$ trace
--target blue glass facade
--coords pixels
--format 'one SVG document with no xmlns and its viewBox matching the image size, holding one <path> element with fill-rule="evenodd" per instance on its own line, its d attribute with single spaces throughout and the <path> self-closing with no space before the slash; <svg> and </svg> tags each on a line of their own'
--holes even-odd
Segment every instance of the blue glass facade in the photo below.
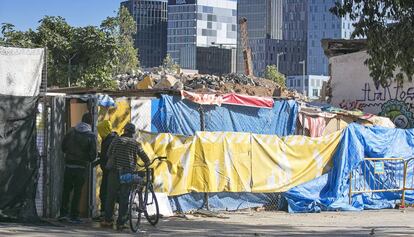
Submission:
<svg viewBox="0 0 414 237">
<path fill-rule="evenodd" d="M 328 75 L 328 60 L 323 51 L 321 44 L 321 39 L 327 38 L 336 39 L 349 39 L 354 29 L 352 25 L 352 21 L 348 18 L 344 18 L 340 19 L 332 14 L 329 9 L 335 5 L 336 0 L 309 0 L 307 8 L 308 13 L 307 38 L 307 74 L 312 75 Z"/>
<path fill-rule="evenodd" d="M 138 48 L 139 59 L 142 67 L 146 68 L 160 66 L 167 53 L 167 0 L 130 0 L 120 3 L 128 9 L 135 20 L 137 25 L 137 33 L 135 37 L 135 47 Z"/>
<path fill-rule="evenodd" d="M 328 75 L 328 60 L 323 51 L 320 40 L 324 38 L 349 39 L 354 29 L 352 25 L 352 21 L 347 18 L 339 19 L 328 10 L 335 5 L 336 0 L 238 0 L 238 19 L 245 16 L 248 20 L 248 29 L 250 44 L 252 50 L 254 69 L 255 75 L 261 76 L 266 66 L 272 64 L 279 64 L 279 71 L 286 75 L 303 75 L 302 65 L 298 63 L 303 60 L 306 60 L 306 74 L 311 75 Z M 237 69 L 240 73 L 244 71 L 243 59 L 239 42 Z M 275 59 L 278 54 L 280 55 L 278 59 Z"/>
</svg>

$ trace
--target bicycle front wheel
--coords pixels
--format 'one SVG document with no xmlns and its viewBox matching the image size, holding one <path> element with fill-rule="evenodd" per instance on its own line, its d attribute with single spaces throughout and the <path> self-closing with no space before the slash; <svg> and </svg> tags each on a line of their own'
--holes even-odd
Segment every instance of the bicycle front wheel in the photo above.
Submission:
<svg viewBox="0 0 414 237">
<path fill-rule="evenodd" d="M 154 191 L 152 187 L 150 187 L 150 189 L 148 193 L 146 207 L 144 210 L 144 214 L 147 220 L 150 224 L 154 226 L 158 223 L 159 219 L 159 207 L 157 199 Z"/>
<path fill-rule="evenodd" d="M 141 215 L 142 211 L 140 207 L 140 203 L 142 202 L 141 196 L 138 190 L 138 189 L 135 188 L 131 193 L 129 203 L 129 222 L 131 231 L 136 232 L 137 232 L 140 226 L 141 219 Z"/>
</svg>

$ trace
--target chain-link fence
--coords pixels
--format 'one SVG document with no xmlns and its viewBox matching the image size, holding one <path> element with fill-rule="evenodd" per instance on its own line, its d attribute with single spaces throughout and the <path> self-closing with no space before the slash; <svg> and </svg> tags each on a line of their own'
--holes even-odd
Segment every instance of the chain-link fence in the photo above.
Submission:
<svg viewBox="0 0 414 237">
<path fill-rule="evenodd" d="M 44 166 L 46 135 L 46 128 L 44 118 L 44 104 L 40 103 L 38 106 L 38 112 L 36 116 L 36 138 L 37 148 L 39 152 L 40 156 L 38 163 L 39 168 L 38 173 L 37 185 L 36 196 L 35 202 L 38 215 L 43 216 L 44 204 Z"/>
<path fill-rule="evenodd" d="M 205 210 L 222 212 L 221 211 L 233 212 L 249 210 L 251 209 L 265 211 L 287 210 L 287 204 L 283 196 L 283 193 L 255 193 L 239 192 L 235 193 L 225 192 L 219 193 L 191 193 L 178 196 L 170 197 L 170 201 L 173 211 L 180 213 L 190 213 L 201 209 Z"/>
</svg>

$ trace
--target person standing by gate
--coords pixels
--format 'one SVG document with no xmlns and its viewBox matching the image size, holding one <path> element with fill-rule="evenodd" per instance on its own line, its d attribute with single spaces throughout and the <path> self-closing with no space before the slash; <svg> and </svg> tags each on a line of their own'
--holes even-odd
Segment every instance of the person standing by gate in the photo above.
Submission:
<svg viewBox="0 0 414 237">
<path fill-rule="evenodd" d="M 117 229 L 122 230 L 125 226 L 127 219 L 127 214 L 129 198 L 131 187 L 129 184 L 120 184 L 120 175 L 133 172 L 136 168 L 137 160 L 139 156 L 144 162 L 146 166 L 150 163 L 149 159 L 139 143 L 134 139 L 135 131 L 135 125 L 129 123 L 124 126 L 124 132 L 122 136 L 115 138 L 110 146 L 108 154 L 109 158 L 107 166 L 110 170 L 108 176 L 108 191 L 105 210 L 105 220 L 101 226 L 108 227 L 112 226 L 115 199 L 119 192 L 119 207 L 117 223 Z"/>
<path fill-rule="evenodd" d="M 103 220 L 104 215 L 105 211 L 105 206 L 107 193 L 108 179 L 108 170 L 106 166 L 108 159 L 108 150 L 114 138 L 115 138 L 119 135 L 114 131 L 112 131 L 112 126 L 111 122 L 107 120 L 103 120 L 103 121 L 99 123 L 97 127 L 98 133 L 102 139 L 101 146 L 100 160 L 98 162 L 102 171 L 102 178 L 100 187 L 99 198 L 101 202 L 101 214 L 98 220 Z"/>
<path fill-rule="evenodd" d="M 71 128 L 64 138 L 62 144 L 62 150 L 65 154 L 65 167 L 62 200 L 59 221 L 69 221 L 73 223 L 80 223 L 79 214 L 79 206 L 82 188 L 87 176 L 87 169 L 89 164 L 96 159 L 96 137 L 91 128 L 92 122 L 92 115 L 89 113 L 85 113 L 82 118 L 82 121 L 73 128 Z M 73 190 L 72 200 L 70 202 L 70 195 Z M 69 204 L 70 206 L 70 213 L 69 210 Z"/>
</svg>

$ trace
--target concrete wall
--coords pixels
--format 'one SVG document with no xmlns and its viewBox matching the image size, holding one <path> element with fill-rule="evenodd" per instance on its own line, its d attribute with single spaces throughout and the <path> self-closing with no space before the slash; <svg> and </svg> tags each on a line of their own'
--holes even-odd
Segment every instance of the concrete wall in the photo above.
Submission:
<svg viewBox="0 0 414 237">
<path fill-rule="evenodd" d="M 404 128 L 410 128 L 414 127 L 414 106 L 413 102 L 414 98 L 414 83 L 406 82 L 401 86 L 397 86 L 397 82 L 390 80 L 387 86 L 376 85 L 369 75 L 369 69 L 364 63 L 368 56 L 366 52 L 358 52 L 356 53 L 342 55 L 330 58 L 332 83 L 331 81 L 332 91 L 332 98 L 331 103 L 338 107 L 350 110 L 355 109 L 359 109 L 365 112 L 389 117 L 395 123 L 397 127 Z"/>
</svg>

